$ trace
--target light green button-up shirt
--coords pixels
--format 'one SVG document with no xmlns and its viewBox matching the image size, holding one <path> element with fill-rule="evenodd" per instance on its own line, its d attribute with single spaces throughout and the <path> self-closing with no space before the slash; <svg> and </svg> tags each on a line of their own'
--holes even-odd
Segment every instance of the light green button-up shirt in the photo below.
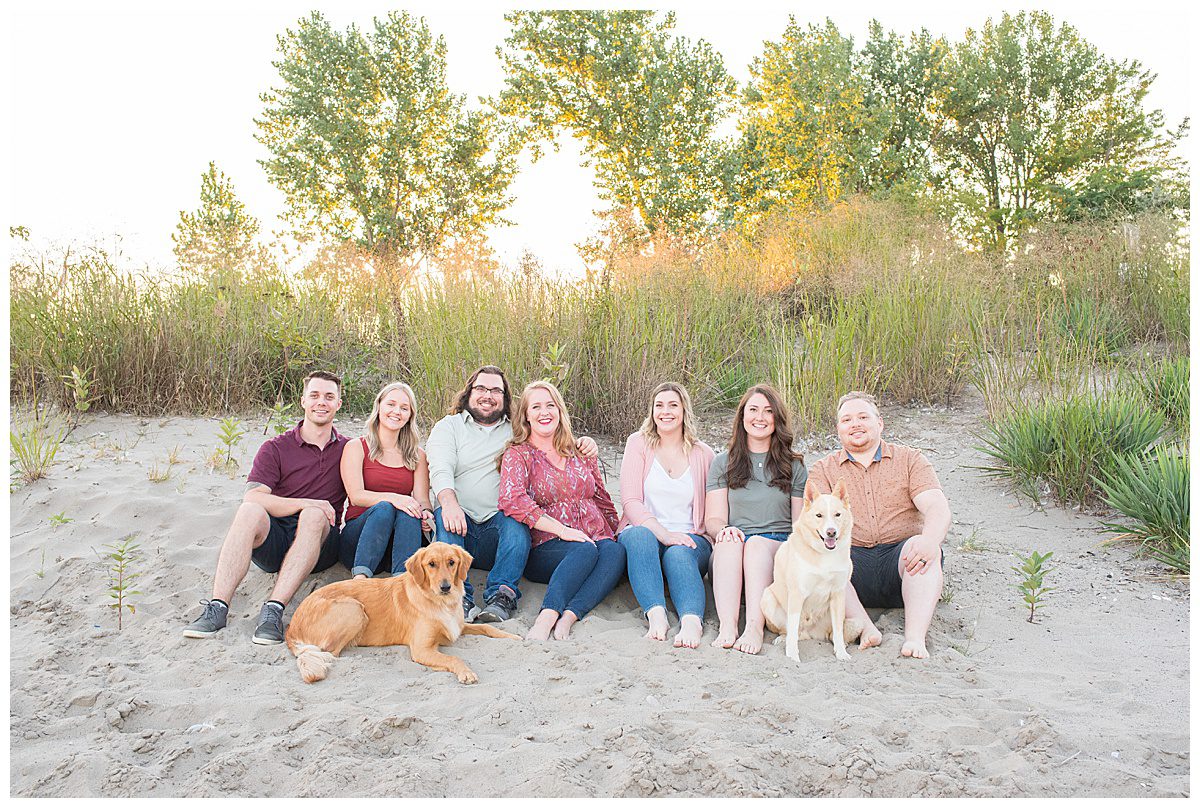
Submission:
<svg viewBox="0 0 1200 808">
<path fill-rule="evenodd" d="M 496 463 L 512 435 L 511 421 L 507 418 L 492 426 L 481 426 L 465 411 L 446 416 L 437 422 L 429 434 L 426 447 L 429 464 L 431 490 L 435 499 L 442 490 L 453 489 L 464 512 L 476 523 L 485 522 L 498 512 L 499 474 Z"/>
</svg>

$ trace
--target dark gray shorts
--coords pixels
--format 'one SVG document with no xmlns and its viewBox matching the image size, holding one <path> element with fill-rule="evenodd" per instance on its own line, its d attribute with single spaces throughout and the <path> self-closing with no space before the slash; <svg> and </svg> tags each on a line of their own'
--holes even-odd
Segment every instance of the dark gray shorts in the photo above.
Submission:
<svg viewBox="0 0 1200 808">
<path fill-rule="evenodd" d="M 853 567 L 851 582 L 862 605 L 869 608 L 902 608 L 904 604 L 902 596 L 902 579 L 898 568 L 900 555 L 907 539 L 898 542 L 867 547 L 851 547 Z M 941 564 L 944 569 L 945 557 L 944 551 L 941 556 Z"/>
<path fill-rule="evenodd" d="M 253 549 L 251 558 L 255 565 L 264 571 L 270 573 L 278 572 L 286 554 L 293 544 L 298 523 L 299 513 L 285 517 L 277 517 L 269 516 L 270 526 L 263 544 Z M 331 526 L 312 572 L 321 572 L 337 563 L 340 532 L 338 526 Z"/>
</svg>

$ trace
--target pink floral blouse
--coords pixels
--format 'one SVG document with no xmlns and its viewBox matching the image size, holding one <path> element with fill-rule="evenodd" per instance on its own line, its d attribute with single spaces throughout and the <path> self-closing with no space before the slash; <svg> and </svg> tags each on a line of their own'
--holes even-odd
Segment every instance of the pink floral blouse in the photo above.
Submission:
<svg viewBox="0 0 1200 808">
<path fill-rule="evenodd" d="M 500 471 L 499 509 L 507 515 L 531 527 L 532 547 L 557 537 L 547 532 L 532 528 L 543 514 L 585 533 L 594 540 L 613 539 L 618 520 L 616 509 L 604 485 L 596 458 L 585 460 L 579 456 L 567 457 L 564 470 L 555 467 L 544 452 L 527 443 L 511 447 L 504 454 Z"/>
</svg>

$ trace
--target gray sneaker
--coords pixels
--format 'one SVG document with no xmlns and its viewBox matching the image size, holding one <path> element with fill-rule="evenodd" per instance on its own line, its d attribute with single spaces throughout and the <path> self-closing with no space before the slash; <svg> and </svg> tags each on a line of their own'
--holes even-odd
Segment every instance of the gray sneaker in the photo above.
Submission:
<svg viewBox="0 0 1200 808">
<path fill-rule="evenodd" d="M 473 623 L 479 613 L 479 609 L 473 601 L 464 595 L 463 602 L 464 623 Z"/>
<path fill-rule="evenodd" d="M 282 623 L 283 617 L 283 608 L 275 603 L 268 602 L 263 604 L 259 618 L 259 622 L 252 639 L 255 644 L 267 645 L 283 643 L 285 637 Z"/>
<path fill-rule="evenodd" d="M 190 638 L 208 638 L 213 636 L 227 625 L 228 607 L 219 602 L 210 600 L 201 600 L 200 603 L 205 607 L 202 615 L 183 629 L 183 636 Z"/>
<path fill-rule="evenodd" d="M 476 621 L 482 623 L 502 622 L 511 618 L 517 612 L 517 604 L 516 593 L 507 586 L 500 586 L 498 590 L 492 597 L 488 598 L 484 607 L 477 616 Z"/>
</svg>

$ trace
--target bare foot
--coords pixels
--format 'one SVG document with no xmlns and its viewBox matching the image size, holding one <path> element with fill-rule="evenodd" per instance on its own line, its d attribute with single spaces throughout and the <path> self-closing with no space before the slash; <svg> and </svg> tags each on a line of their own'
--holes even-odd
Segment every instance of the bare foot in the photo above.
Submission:
<svg viewBox="0 0 1200 808">
<path fill-rule="evenodd" d="M 547 609 L 543 609 L 538 615 L 533 626 L 526 635 L 527 640 L 543 641 L 549 639 L 553 628 L 559 616 L 557 612 Z"/>
<path fill-rule="evenodd" d="M 649 628 L 645 636 L 647 638 L 660 641 L 665 640 L 669 628 L 669 624 L 665 609 L 664 607 L 656 606 L 646 613 L 649 623 Z"/>
<path fill-rule="evenodd" d="M 906 639 L 901 650 L 901 656 L 906 657 L 911 657 L 917 659 L 924 659 L 928 657 L 928 652 L 924 640 L 914 640 Z"/>
<path fill-rule="evenodd" d="M 717 637 L 712 641 L 711 646 L 721 648 L 731 648 L 736 640 L 736 626 L 731 630 L 727 630 L 723 623 L 719 628 Z"/>
<path fill-rule="evenodd" d="M 735 649 L 748 654 L 758 654 L 761 649 L 763 641 L 763 629 L 754 629 L 748 626 L 743 633 L 733 645 Z"/>
<path fill-rule="evenodd" d="M 567 639 L 570 633 L 572 626 L 577 622 L 578 618 L 574 613 L 568 610 L 563 612 L 554 626 L 553 633 L 554 638 L 558 640 L 563 640 Z"/>
<path fill-rule="evenodd" d="M 681 626 L 674 638 L 674 647 L 698 648 L 703 634 L 703 626 L 700 618 L 694 615 L 682 615 L 681 620 Z"/>
<path fill-rule="evenodd" d="M 872 624 L 868 624 L 862 631 L 859 640 L 859 645 L 860 649 L 864 649 L 881 645 L 882 633 Z"/>
</svg>

